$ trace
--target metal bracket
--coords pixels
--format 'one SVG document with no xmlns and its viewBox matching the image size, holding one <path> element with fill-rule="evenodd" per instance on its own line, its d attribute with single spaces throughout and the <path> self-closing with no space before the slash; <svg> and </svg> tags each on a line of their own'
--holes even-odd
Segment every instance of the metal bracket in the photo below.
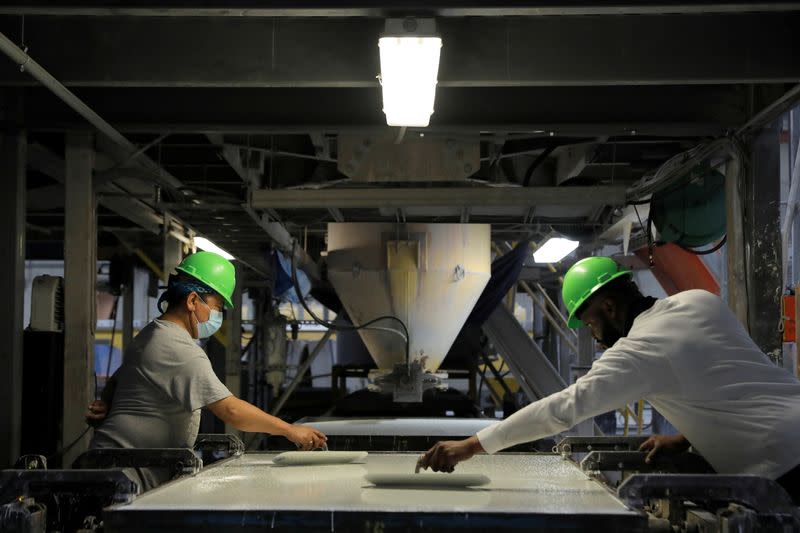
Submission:
<svg viewBox="0 0 800 533">
<path fill-rule="evenodd" d="M 45 456 L 41 455 L 30 454 L 21 456 L 16 462 L 14 468 L 24 470 L 47 470 L 47 460 Z"/>
<path fill-rule="evenodd" d="M 106 499 L 107 503 L 129 503 L 139 492 L 139 488 L 136 482 L 132 480 L 121 470 L 73 470 L 5 470 L 0 473 L 0 504 L 9 502 L 22 497 L 31 497 L 35 499 L 41 499 L 45 496 L 59 494 L 69 494 L 77 492 L 86 493 L 88 487 L 92 496 Z"/>
<path fill-rule="evenodd" d="M 713 474 L 715 470 L 700 456 L 693 453 L 685 453 L 669 456 L 655 456 L 651 463 L 646 463 L 647 452 L 629 451 L 591 451 L 580 463 L 581 469 L 587 472 L 598 471 L 604 472 L 615 471 L 628 472 L 632 471 L 641 472 L 694 473 L 699 474 Z"/>
<path fill-rule="evenodd" d="M 199 434 L 194 445 L 194 452 L 199 455 L 204 465 L 208 465 L 220 460 L 232 457 L 236 457 L 242 455 L 245 450 L 245 446 L 242 440 L 238 436 L 231 434 Z"/>
<path fill-rule="evenodd" d="M 561 440 L 556 446 L 554 451 L 566 458 L 572 458 L 573 454 L 578 454 L 589 453 L 595 451 L 611 451 L 615 452 L 624 451 L 638 451 L 639 447 L 649 437 L 645 436 L 618 437 L 614 436 L 609 437 L 577 436 L 568 436 Z"/>
<path fill-rule="evenodd" d="M 94 449 L 83 453 L 74 461 L 73 468 L 80 469 L 144 468 L 151 467 L 170 468 L 174 475 L 197 474 L 202 468 L 203 462 L 191 449 L 185 448 L 164 449 L 152 448 L 129 449 L 121 448 L 106 448 L 104 449 Z"/>
<path fill-rule="evenodd" d="M 756 476 L 736 475 L 701 475 L 667 474 L 658 475 L 644 474 L 631 475 L 618 489 L 618 496 L 633 508 L 642 508 L 648 500 L 656 499 L 689 500 L 698 503 L 729 505 L 732 501 L 750 508 L 762 514 L 775 514 L 792 516 L 796 527 L 800 525 L 800 513 L 785 490 L 774 481 Z"/>
<path fill-rule="evenodd" d="M 425 371 L 422 362 L 415 360 L 409 365 L 402 363 L 397 363 L 391 373 L 374 377 L 374 383 L 369 387 L 373 390 L 392 390 L 394 402 L 417 403 L 422 402 L 424 391 L 431 388 L 443 386 L 443 382 L 441 376 Z"/>
</svg>

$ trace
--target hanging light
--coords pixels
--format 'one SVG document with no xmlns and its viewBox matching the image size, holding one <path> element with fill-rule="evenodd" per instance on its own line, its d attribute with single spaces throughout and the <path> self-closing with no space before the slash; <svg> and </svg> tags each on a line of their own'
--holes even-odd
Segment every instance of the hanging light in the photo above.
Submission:
<svg viewBox="0 0 800 533">
<path fill-rule="evenodd" d="M 435 34 L 435 21 L 431 19 L 390 19 L 386 21 L 385 33 L 379 40 L 381 72 L 380 76 L 383 98 L 383 108 L 388 125 L 406 127 L 427 127 L 433 112 L 442 39 Z"/>
<path fill-rule="evenodd" d="M 574 251 L 579 246 L 579 242 L 559 237 L 552 237 L 536 250 L 533 255 L 535 263 L 555 263 L 560 261 Z"/>
<path fill-rule="evenodd" d="M 234 256 L 225 250 L 215 244 L 215 243 L 204 237 L 194 237 L 194 243 L 197 248 L 204 251 L 216 253 L 228 260 L 233 260 L 236 258 Z"/>
</svg>

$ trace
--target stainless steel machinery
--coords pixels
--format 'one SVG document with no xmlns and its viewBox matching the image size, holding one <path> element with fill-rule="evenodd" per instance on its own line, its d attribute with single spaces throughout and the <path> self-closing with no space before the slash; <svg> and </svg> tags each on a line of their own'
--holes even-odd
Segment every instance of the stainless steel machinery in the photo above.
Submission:
<svg viewBox="0 0 800 533">
<path fill-rule="evenodd" d="M 386 320 L 372 328 L 358 330 L 378 368 L 372 377 L 375 388 L 393 393 L 395 401 L 420 402 L 425 389 L 442 385 L 443 376 L 435 374 L 490 278 L 490 226 L 483 224 L 421 224 L 331 223 L 328 227 L 328 276 L 354 324 L 362 324 L 382 316 L 392 316 L 402 321 L 408 331 L 408 354 L 401 334 L 395 321 Z"/>
</svg>

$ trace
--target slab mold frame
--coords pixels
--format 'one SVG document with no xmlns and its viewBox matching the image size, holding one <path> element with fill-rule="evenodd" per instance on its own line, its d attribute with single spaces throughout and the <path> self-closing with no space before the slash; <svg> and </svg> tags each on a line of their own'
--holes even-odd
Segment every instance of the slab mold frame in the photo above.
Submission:
<svg viewBox="0 0 800 533">
<path fill-rule="evenodd" d="M 212 478 L 220 469 L 247 466 L 251 472 L 253 464 L 265 466 L 270 463 L 253 463 L 261 459 L 268 462 L 273 453 L 249 453 L 244 456 L 221 461 L 196 476 L 183 478 L 168 483 L 142 496 L 151 500 L 147 503 L 134 501 L 132 505 L 116 505 L 105 509 L 104 520 L 108 532 L 153 531 L 174 531 L 188 527 L 194 532 L 207 532 L 232 529 L 239 531 L 260 531 L 268 527 L 271 531 L 358 531 L 485 531 L 491 529 L 506 531 L 531 531 L 598 530 L 615 532 L 646 531 L 647 519 L 644 513 L 627 509 L 621 504 L 618 512 L 595 513 L 557 512 L 550 510 L 524 512 L 484 509 L 475 510 L 429 511 L 415 509 L 413 503 L 406 509 L 344 509 L 349 505 L 313 502 L 319 509 L 309 509 L 309 500 L 283 504 L 270 499 L 267 490 L 260 509 L 245 503 L 233 509 L 221 502 L 210 505 L 195 501 L 190 508 L 169 501 L 177 491 L 191 502 L 191 485 L 201 485 Z M 481 456 L 485 462 L 523 462 L 537 456 L 526 454 L 499 454 L 495 456 Z M 380 453 L 369 456 L 393 463 L 408 462 L 411 467 L 417 455 Z M 621 503 L 608 488 L 594 480 L 586 479 L 585 483 L 599 486 L 601 490 L 594 493 L 605 494 L 615 502 Z M 313 498 L 313 474 L 299 492 L 305 496 Z M 366 480 L 356 483 L 361 489 L 372 488 Z M 559 459 L 558 465 L 566 464 L 580 472 L 576 465 Z M 490 485 L 489 490 L 506 491 L 515 489 L 494 488 Z M 483 491 L 466 489 L 473 493 L 488 494 Z M 554 454 L 542 454 L 537 457 L 552 457 Z M 284 471 L 296 467 L 277 467 Z M 582 498 L 580 490 L 573 497 Z M 279 500 L 286 495 L 276 495 Z"/>
</svg>

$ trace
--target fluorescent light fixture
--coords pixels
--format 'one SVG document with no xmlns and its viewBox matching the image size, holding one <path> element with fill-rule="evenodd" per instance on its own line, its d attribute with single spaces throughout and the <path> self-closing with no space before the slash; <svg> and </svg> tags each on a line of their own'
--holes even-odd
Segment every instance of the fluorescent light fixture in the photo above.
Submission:
<svg viewBox="0 0 800 533">
<path fill-rule="evenodd" d="M 221 248 L 214 243 L 208 239 L 204 237 L 194 237 L 194 243 L 197 248 L 204 251 L 216 253 L 220 255 L 224 258 L 228 260 L 233 260 L 236 258 L 225 250 Z"/>
<path fill-rule="evenodd" d="M 412 19 L 401 21 L 390 19 L 387 23 L 387 34 L 379 39 L 381 73 L 380 78 L 383 96 L 383 109 L 389 126 L 427 127 L 434 109 L 435 94 L 442 41 L 438 36 L 430 35 L 429 27 L 435 27 L 432 20 L 422 19 L 418 20 Z M 424 28 L 425 35 L 420 35 L 420 28 Z"/>
<path fill-rule="evenodd" d="M 558 237 L 554 237 L 549 239 L 533 253 L 535 263 L 554 263 L 558 262 L 570 254 L 579 246 L 580 242 Z"/>
</svg>

